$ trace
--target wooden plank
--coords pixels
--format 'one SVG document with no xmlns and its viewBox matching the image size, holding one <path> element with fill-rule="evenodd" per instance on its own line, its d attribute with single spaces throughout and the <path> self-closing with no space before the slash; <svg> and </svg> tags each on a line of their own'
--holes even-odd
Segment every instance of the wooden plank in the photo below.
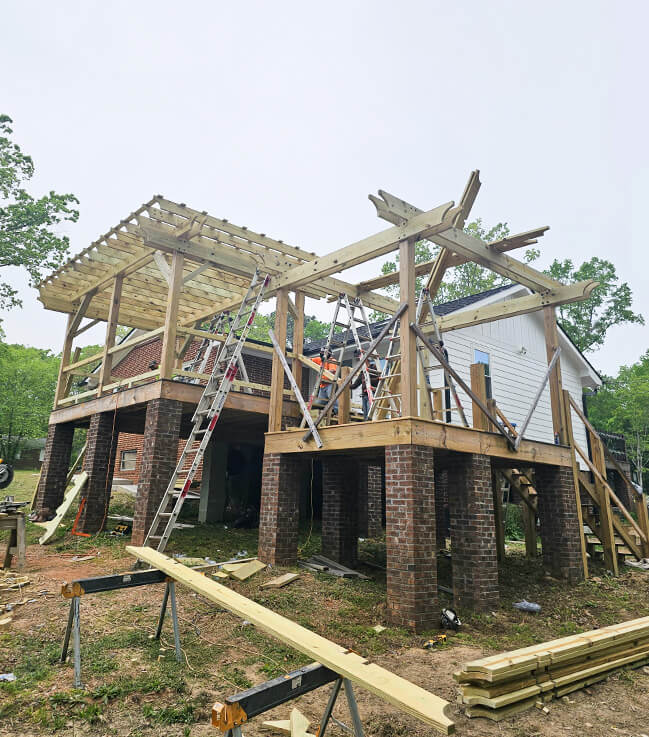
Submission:
<svg viewBox="0 0 649 737">
<path fill-rule="evenodd" d="M 237 567 L 233 570 L 228 572 L 231 577 L 238 581 L 245 581 L 268 566 L 260 560 L 254 560 Z"/>
<path fill-rule="evenodd" d="M 471 388 L 476 396 L 480 399 L 485 407 L 487 406 L 487 398 L 485 368 L 485 364 L 481 363 L 470 364 L 470 374 Z M 476 402 L 472 400 L 472 417 L 473 427 L 482 430 L 488 430 L 492 424 Z"/>
<path fill-rule="evenodd" d="M 271 391 L 268 432 L 281 431 L 282 427 L 282 416 L 284 380 L 284 371 L 279 356 L 273 354 L 271 373 Z M 274 332 L 281 350 L 286 352 L 288 303 L 288 291 L 280 290 L 277 295 Z"/>
<path fill-rule="evenodd" d="M 273 579 L 261 585 L 260 589 L 282 588 L 288 585 L 294 581 L 300 578 L 300 574 L 294 573 L 289 572 Z"/>
<path fill-rule="evenodd" d="M 304 318 L 305 296 L 303 291 L 297 291 L 295 294 L 295 309 L 292 345 L 294 354 L 302 354 L 304 341 Z M 302 385 L 303 365 L 298 359 L 294 358 L 291 365 L 293 375 L 298 386 L 302 391 Z"/>
<path fill-rule="evenodd" d="M 150 548 L 127 546 L 127 552 L 170 576 L 202 596 L 251 623 L 263 631 L 328 667 L 396 707 L 447 734 L 454 733 L 454 722 L 449 718 L 450 704 L 437 696 L 374 664 L 357 654 L 332 642 L 241 595 L 217 583 Z"/>
<path fill-rule="evenodd" d="M 182 284 L 184 258 L 182 253 L 174 252 L 172 260 L 167 306 L 160 364 L 160 375 L 162 379 L 170 379 L 176 363 L 176 346 L 178 315 L 178 308 Z"/>
<path fill-rule="evenodd" d="M 552 418 L 554 435 L 562 445 L 568 444 L 564 424 L 564 411 L 562 407 L 563 394 L 561 364 L 560 357 L 555 363 L 549 378 Z M 543 311 L 547 362 L 549 366 L 559 346 L 559 337 L 554 306 L 547 306 Z"/>
<path fill-rule="evenodd" d="M 46 544 L 52 537 L 77 496 L 88 481 L 88 473 L 83 471 L 74 478 L 73 483 L 69 490 L 65 493 L 63 501 L 56 511 L 56 516 L 45 524 L 45 532 L 39 539 L 39 545 Z"/>
<path fill-rule="evenodd" d="M 116 336 L 122 291 L 123 277 L 117 274 L 114 281 L 112 290 L 110 307 L 107 324 L 102 362 L 100 368 L 98 386 L 98 394 L 102 394 L 104 390 L 104 385 L 110 381 L 112 368 L 112 355 L 108 351 L 114 347 Z"/>
<path fill-rule="evenodd" d="M 338 418 L 338 424 L 344 424 L 349 423 L 350 419 L 351 403 L 351 390 L 342 392 L 339 399 Z M 346 380 L 352 369 L 348 366 L 342 366 L 340 369 L 341 375 L 337 382 L 338 386 L 341 386 Z"/>
<path fill-rule="evenodd" d="M 415 309 L 416 305 L 414 264 L 415 252 L 415 239 L 409 239 L 401 242 L 399 248 L 400 280 L 400 291 L 401 305 L 407 305 L 407 309 L 401 314 L 399 338 L 401 370 L 401 417 L 418 416 L 417 395 L 417 352 L 416 337 L 409 328 L 410 323 L 415 321 Z"/>
</svg>

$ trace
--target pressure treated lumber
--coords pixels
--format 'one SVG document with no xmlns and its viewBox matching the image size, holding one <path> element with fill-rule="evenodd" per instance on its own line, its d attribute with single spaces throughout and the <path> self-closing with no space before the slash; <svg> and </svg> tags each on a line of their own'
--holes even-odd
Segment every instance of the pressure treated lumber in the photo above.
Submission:
<svg viewBox="0 0 649 737">
<path fill-rule="evenodd" d="M 56 511 L 55 517 L 51 520 L 45 523 L 45 532 L 39 539 L 39 544 L 43 545 L 49 541 L 60 524 L 63 518 L 70 508 L 73 502 L 87 482 L 88 478 L 88 473 L 84 471 L 74 477 L 73 483 L 69 490 L 65 493 L 63 501 Z"/>
<path fill-rule="evenodd" d="M 217 583 L 210 580 L 162 554 L 149 548 L 127 546 L 128 553 L 165 573 L 211 601 L 252 623 L 268 634 L 277 638 L 361 686 L 400 709 L 416 717 L 445 734 L 453 734 L 455 725 L 448 715 L 451 705 L 437 696 L 368 661 L 359 655 L 336 644 L 241 595 Z"/>
</svg>

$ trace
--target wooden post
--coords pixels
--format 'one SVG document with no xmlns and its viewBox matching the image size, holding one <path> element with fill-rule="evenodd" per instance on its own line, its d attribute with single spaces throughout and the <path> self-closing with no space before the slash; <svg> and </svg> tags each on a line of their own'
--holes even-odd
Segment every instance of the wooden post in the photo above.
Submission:
<svg viewBox="0 0 649 737">
<path fill-rule="evenodd" d="M 556 362 L 549 378 L 554 438 L 558 437 L 560 443 L 566 445 L 568 441 L 564 424 L 563 395 L 560 357 Z M 559 345 L 559 338 L 555 310 L 553 306 L 544 307 L 544 326 L 547 360 L 549 364 L 553 357 L 556 349 Z"/>
<path fill-rule="evenodd" d="M 635 509 L 639 526 L 647 539 L 641 542 L 642 555 L 646 558 L 649 558 L 649 512 L 647 506 L 647 497 L 643 492 L 635 497 Z"/>
<path fill-rule="evenodd" d="M 341 394 L 339 399 L 338 424 L 345 424 L 350 422 L 351 396 L 351 390 L 349 389 Z M 341 366 L 341 376 L 338 382 L 339 385 L 343 383 L 346 378 L 351 371 L 351 367 L 347 366 Z"/>
<path fill-rule="evenodd" d="M 284 371 L 279 357 L 274 353 L 273 355 L 271 381 L 271 392 L 269 414 L 269 432 L 279 432 L 282 428 L 283 391 L 284 387 Z M 288 292 L 285 288 L 277 291 L 274 332 L 279 345 L 285 354 L 286 348 L 288 304 Z"/>
<path fill-rule="evenodd" d="M 111 383 L 112 359 L 113 354 L 108 352 L 115 344 L 123 282 L 123 275 L 117 275 L 114 280 L 106 330 L 103 360 L 100 368 L 98 388 L 98 396 L 102 396 L 104 385 Z"/>
<path fill-rule="evenodd" d="M 166 315 L 165 320 L 160 367 L 160 379 L 172 379 L 173 371 L 176 366 L 176 345 L 178 314 L 178 307 L 183 284 L 183 275 L 184 257 L 182 253 L 174 252 L 172 257 L 171 272 L 169 284 Z"/>
<path fill-rule="evenodd" d="M 430 391 L 422 353 L 418 349 L 417 354 L 418 398 L 420 411 L 420 416 L 429 419 L 433 419 L 433 409 L 431 404 Z"/>
<path fill-rule="evenodd" d="M 471 388 L 478 398 L 479 397 L 486 406 L 487 402 L 486 381 L 484 363 L 475 363 L 470 365 L 470 370 Z M 472 415 L 473 427 L 477 429 L 488 430 L 491 423 L 478 404 L 472 400 Z"/>
<path fill-rule="evenodd" d="M 600 526 L 602 537 L 602 543 L 604 550 L 604 565 L 617 576 L 619 572 L 617 555 L 610 500 L 606 486 L 595 475 L 593 480 L 599 500 Z M 606 478 L 606 470 L 604 454 L 599 436 L 594 434 L 587 429 L 590 435 L 592 462 L 604 479 Z"/>
<path fill-rule="evenodd" d="M 497 558 L 500 563 L 505 559 L 505 544 L 504 525 L 502 501 L 502 486 L 500 474 L 496 470 L 492 470 L 492 483 L 494 514 L 494 520 L 496 528 L 496 536 Z"/>
<path fill-rule="evenodd" d="M 56 408 L 58 402 L 66 396 L 67 380 L 68 374 L 63 372 L 64 367 L 70 363 L 71 352 L 73 340 L 72 330 L 74 315 L 69 313 L 67 322 L 65 335 L 60 364 L 54 401 L 54 408 Z"/>
<path fill-rule="evenodd" d="M 433 403 L 433 420 L 443 421 L 443 389 L 432 389 Z"/>
<path fill-rule="evenodd" d="M 566 429 L 568 445 L 570 446 L 571 450 L 572 469 L 574 482 L 577 514 L 580 533 L 580 545 L 584 578 L 588 579 L 588 567 L 586 542 L 584 533 L 583 512 L 582 508 L 579 478 L 580 470 L 576 455 L 571 413 L 570 396 L 568 390 L 563 390 L 563 406 L 565 414 L 564 421 L 564 425 Z"/>
<path fill-rule="evenodd" d="M 417 397 L 417 365 L 416 338 L 409 326 L 410 322 L 415 322 L 415 241 L 411 239 L 400 241 L 399 252 L 400 280 L 400 288 L 401 304 L 408 303 L 408 309 L 404 311 L 400 319 L 401 387 L 401 417 L 418 416 Z"/>
<path fill-rule="evenodd" d="M 532 507 L 536 507 L 536 497 L 529 492 L 528 484 L 519 477 L 519 482 L 521 490 L 521 494 L 527 498 L 531 506 L 524 503 L 521 506 L 522 517 L 525 535 L 525 543 L 526 557 L 530 559 L 535 558 L 537 554 L 536 517 L 536 513 Z"/>
<path fill-rule="evenodd" d="M 304 315 L 305 297 L 304 292 L 295 291 L 295 301 L 296 315 L 294 315 L 293 342 L 293 352 L 297 355 L 303 354 L 304 330 Z M 302 384 L 303 366 L 299 358 L 292 359 L 292 372 L 296 383 L 302 392 Z"/>
</svg>

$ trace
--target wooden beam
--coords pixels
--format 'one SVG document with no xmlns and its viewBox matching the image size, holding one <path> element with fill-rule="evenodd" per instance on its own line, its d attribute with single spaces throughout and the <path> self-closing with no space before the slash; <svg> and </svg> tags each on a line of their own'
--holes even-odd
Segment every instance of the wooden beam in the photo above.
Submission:
<svg viewBox="0 0 649 737">
<path fill-rule="evenodd" d="M 170 284 L 171 278 L 171 270 L 169 264 L 164 256 L 161 251 L 157 250 L 153 252 L 153 258 L 160 272 L 168 285 Z"/>
<path fill-rule="evenodd" d="M 454 731 L 454 724 L 449 717 L 450 705 L 442 699 L 372 663 L 348 649 L 342 647 L 270 610 L 166 556 L 151 549 L 127 546 L 128 553 L 162 571 L 212 602 L 251 623 L 256 627 L 328 667 L 396 707 L 434 727 L 447 735 Z"/>
<path fill-rule="evenodd" d="M 304 318 L 305 296 L 303 292 L 297 291 L 295 294 L 295 308 L 292 345 L 294 354 L 302 354 L 304 339 Z M 302 391 L 302 383 L 303 365 L 299 359 L 294 358 L 292 362 L 292 372 L 298 386 Z"/>
<path fill-rule="evenodd" d="M 72 321 L 69 327 L 69 332 L 74 338 L 79 333 L 78 328 L 87 310 L 94 295 L 94 291 L 84 295 L 78 308 L 75 313 Z"/>
<path fill-rule="evenodd" d="M 85 325 L 77 329 L 74 333 L 74 339 L 80 335 L 89 329 L 97 325 L 102 320 L 98 319 L 92 319 Z"/>
<path fill-rule="evenodd" d="M 272 363 L 271 382 L 271 395 L 269 413 L 269 432 L 282 430 L 282 415 L 284 380 L 284 371 L 279 357 L 274 354 Z M 288 303 L 288 290 L 280 290 L 277 295 L 274 332 L 282 352 L 286 352 Z"/>
<path fill-rule="evenodd" d="M 552 418 L 554 435 L 562 445 L 567 445 L 567 435 L 564 424 L 564 412 L 562 404 L 562 384 L 561 359 L 559 358 L 555 363 L 549 378 Z M 544 307 L 544 328 L 547 362 L 551 363 L 559 344 L 559 337 L 554 306 Z"/>
<path fill-rule="evenodd" d="M 114 278 L 120 275 L 124 277 L 138 270 L 153 260 L 153 253 L 149 252 L 135 257 L 122 262 L 112 269 L 104 276 L 92 283 L 88 286 L 71 295 L 69 299 L 70 302 L 75 302 L 82 298 L 89 293 L 99 293 L 111 285 Z"/>
<path fill-rule="evenodd" d="M 399 248 L 401 305 L 407 305 L 400 318 L 400 329 L 399 336 L 401 371 L 401 417 L 418 416 L 417 393 L 417 354 L 416 337 L 409 328 L 410 323 L 415 321 L 415 309 L 416 305 L 414 264 L 415 252 L 415 239 L 409 239 L 401 242 Z"/>
<path fill-rule="evenodd" d="M 479 307 L 470 307 L 448 315 L 436 317 L 440 332 L 448 332 L 474 326 L 480 324 L 509 318 L 542 310 L 546 307 L 587 300 L 598 285 L 596 281 L 589 280 L 559 287 L 551 292 L 528 295 Z M 433 332 L 433 324 L 425 326 L 424 332 Z"/>
<path fill-rule="evenodd" d="M 431 240 L 441 246 L 466 257 L 469 261 L 473 261 L 514 281 L 522 284 L 538 292 L 551 291 L 561 286 L 561 283 L 523 263 L 492 248 L 487 244 L 457 228 L 451 228 L 442 233 L 432 234 Z"/>
<path fill-rule="evenodd" d="M 160 365 L 160 379 L 171 379 L 176 363 L 176 346 L 178 315 L 178 307 L 183 284 L 182 284 L 184 257 L 182 253 L 174 252 L 172 260 L 168 297 Z"/>
<path fill-rule="evenodd" d="M 338 424 L 350 423 L 351 397 L 351 390 L 341 392 L 339 401 L 338 420 Z M 341 375 L 338 381 L 339 387 L 346 380 L 351 371 L 351 367 L 347 366 L 341 366 Z"/>
<path fill-rule="evenodd" d="M 114 281 L 108 317 L 102 362 L 100 369 L 98 385 L 98 394 L 103 393 L 104 385 L 109 383 L 111 379 L 112 363 L 112 355 L 108 351 L 114 347 L 118 322 L 121 297 L 122 293 L 123 275 L 117 275 Z"/>
<path fill-rule="evenodd" d="M 71 328 L 74 320 L 74 314 L 69 314 L 68 316 L 60 362 L 54 401 L 54 409 L 57 405 L 66 396 L 67 380 L 65 368 L 70 361 L 73 340 Z"/>
<path fill-rule="evenodd" d="M 482 400 L 484 406 L 487 406 L 487 399 L 485 369 L 485 364 L 481 363 L 470 364 L 470 375 L 471 387 L 476 396 Z M 489 430 L 490 422 L 486 415 L 482 412 L 479 405 L 474 401 L 472 403 L 472 415 L 473 427 L 482 430 Z"/>
</svg>

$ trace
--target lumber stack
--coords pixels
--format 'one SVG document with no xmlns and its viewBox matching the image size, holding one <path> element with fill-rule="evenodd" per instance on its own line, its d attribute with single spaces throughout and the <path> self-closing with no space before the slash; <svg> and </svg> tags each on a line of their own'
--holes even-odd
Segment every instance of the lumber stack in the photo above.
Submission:
<svg viewBox="0 0 649 737">
<path fill-rule="evenodd" d="M 649 616 L 623 623 L 466 663 L 453 677 L 461 684 L 458 702 L 466 705 L 466 714 L 471 717 L 485 717 L 497 721 L 605 679 L 613 672 L 625 666 L 638 667 L 649 662 Z"/>
</svg>

